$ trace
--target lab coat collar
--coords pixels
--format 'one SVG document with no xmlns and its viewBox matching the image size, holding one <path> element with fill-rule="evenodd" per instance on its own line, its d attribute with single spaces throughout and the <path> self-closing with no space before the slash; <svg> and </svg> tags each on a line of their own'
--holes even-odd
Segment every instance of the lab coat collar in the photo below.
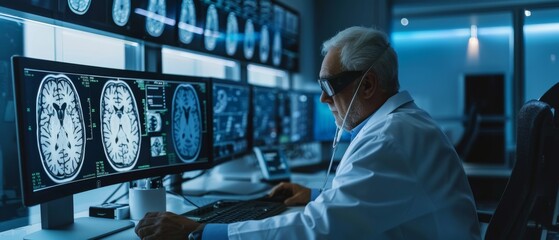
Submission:
<svg viewBox="0 0 559 240">
<path fill-rule="evenodd" d="M 372 115 L 367 122 L 376 122 L 383 119 L 384 117 L 392 112 L 401 106 L 405 104 L 413 101 L 413 99 L 409 93 L 408 91 L 401 91 L 403 92 L 399 92 L 391 97 L 375 112 Z"/>
</svg>

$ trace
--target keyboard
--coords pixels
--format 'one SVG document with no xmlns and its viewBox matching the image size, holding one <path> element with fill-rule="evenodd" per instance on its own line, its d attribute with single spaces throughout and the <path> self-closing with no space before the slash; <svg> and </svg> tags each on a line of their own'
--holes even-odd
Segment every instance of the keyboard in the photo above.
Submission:
<svg viewBox="0 0 559 240">
<path fill-rule="evenodd" d="M 200 223 L 230 223 L 249 220 L 257 220 L 276 215 L 286 210 L 286 206 L 280 202 L 270 202 L 254 200 L 220 200 L 187 212 L 182 215 Z"/>
</svg>

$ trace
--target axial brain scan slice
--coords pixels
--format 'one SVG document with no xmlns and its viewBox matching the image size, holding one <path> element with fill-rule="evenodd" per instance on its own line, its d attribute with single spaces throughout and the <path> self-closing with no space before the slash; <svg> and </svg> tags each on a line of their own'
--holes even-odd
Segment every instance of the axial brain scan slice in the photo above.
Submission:
<svg viewBox="0 0 559 240">
<path fill-rule="evenodd" d="M 68 0 L 68 4 L 72 12 L 73 12 L 76 14 L 81 15 L 85 14 L 88 10 L 90 6 L 92 0 Z"/>
<path fill-rule="evenodd" d="M 146 18 L 146 23 L 145 27 L 148 34 L 154 37 L 159 37 L 163 33 L 165 26 L 164 20 L 166 16 L 166 0 L 149 0 L 148 12 L 155 14 L 149 14 Z"/>
<path fill-rule="evenodd" d="M 179 27 L 178 34 L 179 32 L 179 39 L 182 43 L 186 44 L 190 44 L 194 38 L 194 34 L 196 27 L 196 17 L 195 6 L 193 0 L 183 0 L 181 6 L 179 22 L 178 28 Z"/>
<path fill-rule="evenodd" d="M 268 27 L 265 25 L 263 25 L 260 34 L 261 35 L 260 40 L 260 61 L 263 62 L 267 62 L 268 60 L 270 49 L 270 43 Z"/>
<path fill-rule="evenodd" d="M 231 56 L 235 54 L 237 50 L 238 34 L 239 36 L 238 29 L 238 22 L 236 16 L 234 12 L 230 12 L 227 19 L 226 39 L 225 41 L 226 49 L 226 53 Z"/>
<path fill-rule="evenodd" d="M 274 35 L 273 44 L 273 64 L 277 66 L 280 65 L 281 61 L 282 53 L 282 47 L 281 36 L 280 31 L 276 31 Z"/>
<path fill-rule="evenodd" d="M 101 94 L 101 128 L 105 153 L 110 164 L 116 171 L 127 171 L 134 167 L 138 158 L 140 145 L 140 126 L 139 115 L 136 101 L 128 84 L 120 80 L 110 80 L 105 85 Z"/>
<path fill-rule="evenodd" d="M 201 147 L 201 114 L 200 105 L 196 91 L 192 85 L 188 84 L 181 84 L 176 89 L 173 97 L 172 116 L 173 116 L 172 125 L 173 142 L 179 158 L 184 162 L 191 162 L 197 158 Z"/>
<path fill-rule="evenodd" d="M 112 10 L 112 14 L 113 22 L 117 25 L 122 27 L 123 26 L 127 24 L 130 16 L 131 8 L 131 0 L 114 0 L 113 3 Z"/>
<path fill-rule="evenodd" d="M 37 96 L 37 133 L 41 159 L 43 167 L 49 178 L 56 183 L 60 183 L 70 181 L 75 178 L 83 165 L 85 144 L 85 125 L 79 96 L 71 80 L 66 76 L 61 74 L 57 75 L 49 74 L 42 79 Z"/>
<path fill-rule="evenodd" d="M 255 49 L 255 36 L 254 27 L 253 23 L 251 19 L 247 19 L 245 26 L 244 38 L 244 42 L 243 49 L 245 58 L 250 60 L 253 57 Z"/>
<path fill-rule="evenodd" d="M 207 50 L 212 51 L 216 48 L 217 41 L 219 34 L 219 23 L 218 14 L 216 8 L 214 4 L 210 5 L 207 11 L 206 21 L 206 25 L 204 33 L 204 45 Z"/>
</svg>

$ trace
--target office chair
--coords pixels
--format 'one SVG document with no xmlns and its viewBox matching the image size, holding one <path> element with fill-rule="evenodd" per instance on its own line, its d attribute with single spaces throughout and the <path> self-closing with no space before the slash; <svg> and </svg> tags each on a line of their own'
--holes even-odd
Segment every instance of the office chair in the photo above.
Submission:
<svg viewBox="0 0 559 240">
<path fill-rule="evenodd" d="M 455 148 L 456 151 L 462 160 L 466 160 L 468 157 L 475 141 L 478 135 L 480 127 L 480 122 L 481 118 L 480 114 L 477 109 L 476 104 L 472 105 L 468 111 L 468 118 L 465 124 L 464 132 L 461 138 L 456 145 Z"/>
<path fill-rule="evenodd" d="M 543 101 L 533 100 L 524 104 L 518 115 L 516 156 L 516 160 L 509 180 L 496 209 L 490 219 L 485 236 L 485 240 L 504 239 L 539 239 L 550 230 L 557 231 L 555 211 L 559 176 L 559 153 L 559 143 L 558 139 L 559 133 L 553 122 L 553 114 L 551 106 Z M 483 221 L 483 215 L 480 215 L 480 221 Z"/>
</svg>

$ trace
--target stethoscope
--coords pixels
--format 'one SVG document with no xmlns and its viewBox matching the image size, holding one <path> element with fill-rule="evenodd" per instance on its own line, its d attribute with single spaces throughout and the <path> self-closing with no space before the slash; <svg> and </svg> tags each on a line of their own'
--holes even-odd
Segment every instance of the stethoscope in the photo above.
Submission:
<svg viewBox="0 0 559 240">
<path fill-rule="evenodd" d="M 325 190 L 331 170 L 333 163 L 334 157 L 338 148 L 339 141 L 340 141 L 344 130 L 342 126 L 345 126 L 348 115 L 352 108 L 354 101 L 362 83 L 362 82 L 366 75 L 371 69 L 374 64 L 372 64 L 363 75 L 360 80 L 358 86 L 355 90 L 347 110 L 344 116 L 341 126 L 337 126 L 335 135 L 332 144 L 332 153 L 328 168 L 324 179 L 322 187 L 319 192 L 323 192 Z"/>
</svg>

